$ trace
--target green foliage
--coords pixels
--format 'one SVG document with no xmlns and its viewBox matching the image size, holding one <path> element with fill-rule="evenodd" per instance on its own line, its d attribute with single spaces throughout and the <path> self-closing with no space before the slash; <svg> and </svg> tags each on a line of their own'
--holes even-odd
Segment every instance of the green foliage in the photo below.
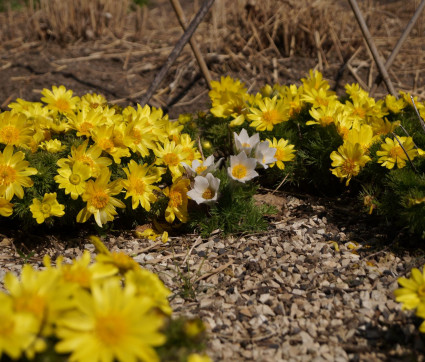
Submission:
<svg viewBox="0 0 425 362">
<path fill-rule="evenodd" d="M 169 319 L 168 323 L 164 326 L 163 332 L 165 333 L 167 340 L 165 344 L 157 348 L 156 349 L 161 361 L 180 362 L 185 362 L 191 353 L 196 353 L 203 352 L 206 347 L 206 342 L 207 336 L 203 322 L 199 319 L 175 318 L 177 319 Z"/>
<path fill-rule="evenodd" d="M 223 168 L 215 175 L 221 180 L 219 192 L 220 192 L 220 197 L 217 203 L 206 209 L 204 205 L 191 205 L 190 210 L 190 218 L 189 227 L 199 232 L 201 236 L 206 237 L 216 230 L 220 230 L 225 234 L 262 231 L 267 229 L 268 224 L 264 216 L 273 212 L 273 208 L 266 205 L 260 206 L 256 205 L 253 197 L 257 190 L 257 185 L 252 182 L 246 184 L 235 181 L 229 178 L 227 174 L 227 170 Z"/>
</svg>

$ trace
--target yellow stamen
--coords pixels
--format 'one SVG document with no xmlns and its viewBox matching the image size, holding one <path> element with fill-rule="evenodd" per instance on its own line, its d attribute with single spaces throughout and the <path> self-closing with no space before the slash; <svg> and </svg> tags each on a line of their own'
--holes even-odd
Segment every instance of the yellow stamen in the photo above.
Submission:
<svg viewBox="0 0 425 362">
<path fill-rule="evenodd" d="M 81 177 L 77 174 L 71 174 L 71 176 L 69 178 L 70 183 L 74 185 L 76 185 L 80 184 L 81 180 Z"/>
<path fill-rule="evenodd" d="M 163 157 L 165 164 L 166 164 L 170 166 L 177 166 L 179 163 L 179 158 L 176 154 L 172 153 L 168 153 Z"/>
<path fill-rule="evenodd" d="M 181 193 L 179 192 L 173 191 L 175 192 L 171 192 L 169 196 L 170 200 L 170 203 L 172 207 L 177 207 L 181 205 L 182 205 L 183 199 Z"/>
<path fill-rule="evenodd" d="M 247 174 L 247 169 L 244 165 L 238 164 L 239 165 L 235 165 L 232 170 L 232 174 L 235 178 L 240 179 L 244 178 Z"/>
<path fill-rule="evenodd" d="M 265 123 L 274 125 L 275 124 L 279 122 L 280 118 L 280 116 L 277 110 L 273 109 L 263 113 L 263 119 Z"/>
<path fill-rule="evenodd" d="M 0 165 L 0 185 L 9 185 L 16 181 L 16 170 L 9 166 L 5 165 Z"/>
<path fill-rule="evenodd" d="M 101 341 L 104 345 L 111 346 L 109 345 L 115 346 L 119 345 L 123 337 L 127 335 L 128 328 L 127 324 L 120 315 L 115 315 L 111 315 L 99 316 L 96 322 L 95 334 Z"/>
<path fill-rule="evenodd" d="M 203 192 L 202 197 L 203 199 L 207 200 L 212 199 L 215 195 L 214 191 L 212 189 L 208 188 Z"/>
<path fill-rule="evenodd" d="M 109 199 L 109 195 L 102 191 L 98 191 L 100 192 L 95 193 L 93 197 L 92 196 L 91 204 L 97 209 L 101 209 L 105 207 L 108 203 Z"/>
<path fill-rule="evenodd" d="M 18 142 L 20 133 L 18 129 L 16 127 L 12 126 L 4 126 L 0 131 L 0 139 L 1 139 L 3 143 L 10 144 L 15 144 Z"/>
</svg>

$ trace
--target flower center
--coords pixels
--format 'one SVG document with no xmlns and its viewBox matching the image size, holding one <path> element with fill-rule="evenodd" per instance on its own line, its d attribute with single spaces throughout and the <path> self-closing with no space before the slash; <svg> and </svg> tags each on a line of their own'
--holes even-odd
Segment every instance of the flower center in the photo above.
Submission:
<svg viewBox="0 0 425 362">
<path fill-rule="evenodd" d="M 92 198 L 91 203 L 95 208 L 100 209 L 104 208 L 108 203 L 109 199 L 109 195 L 102 191 L 98 191 L 100 192 L 95 193 Z"/>
<path fill-rule="evenodd" d="M 235 178 L 240 179 L 244 178 L 247 174 L 247 168 L 243 165 L 239 164 L 235 166 L 234 166 L 232 170 L 232 174 Z"/>
<path fill-rule="evenodd" d="M 76 185 L 80 184 L 81 180 L 81 178 L 78 174 L 74 174 L 73 172 L 69 178 L 70 183 L 74 185 Z"/>
<path fill-rule="evenodd" d="M 131 133 L 132 137 L 133 137 L 133 141 L 135 144 L 139 144 L 141 141 L 142 137 L 141 133 L 138 129 L 134 128 L 133 129 Z"/>
<path fill-rule="evenodd" d="M 347 159 L 346 159 L 341 167 L 344 172 L 349 175 L 351 175 L 354 173 L 355 167 L 355 163 L 353 160 Z"/>
<path fill-rule="evenodd" d="M 51 211 L 51 207 L 50 205 L 46 203 L 42 203 L 40 208 L 42 213 L 46 215 L 50 215 Z"/>
<path fill-rule="evenodd" d="M 206 166 L 200 166 L 198 167 L 197 167 L 195 171 L 196 171 L 197 174 L 199 174 L 205 171 L 207 168 Z"/>
<path fill-rule="evenodd" d="M 111 314 L 103 316 L 99 316 L 96 322 L 95 333 L 104 345 L 109 346 L 115 346 L 120 343 L 127 333 L 128 329 L 127 323 L 123 319 L 119 314 L 115 315 L 111 313 Z"/>
<path fill-rule="evenodd" d="M 9 166 L 5 165 L 0 165 L 0 185 L 9 185 L 13 183 L 16 179 L 16 170 L 13 168 Z"/>
<path fill-rule="evenodd" d="M 92 109 L 97 109 L 95 108 L 99 107 L 100 104 L 98 103 L 91 103 L 90 106 Z"/>
<path fill-rule="evenodd" d="M 12 333 L 15 328 L 15 324 L 13 320 L 9 317 L 11 316 L 3 315 L 2 315 L 0 319 L 1 320 L 0 325 L 0 336 L 3 337 L 9 337 Z"/>
<path fill-rule="evenodd" d="M 37 294 L 26 291 L 22 295 L 15 299 L 14 303 L 14 307 L 16 312 L 27 312 L 31 313 L 41 320 L 43 317 L 45 312 L 46 302 L 45 298 Z"/>
<path fill-rule="evenodd" d="M 98 144 L 102 149 L 106 151 L 111 150 L 114 148 L 114 142 L 109 139 L 101 139 L 103 140 L 99 140 Z"/>
<path fill-rule="evenodd" d="M 353 112 L 353 115 L 356 115 L 363 119 L 364 117 L 365 119 L 366 112 L 363 108 L 359 107 L 356 107 Z"/>
<path fill-rule="evenodd" d="M 69 103 L 66 99 L 60 98 L 55 101 L 55 106 L 59 111 L 64 112 L 68 111 L 70 109 L 70 105 Z"/>
<path fill-rule="evenodd" d="M 244 148 L 251 148 L 251 145 L 248 143 L 243 143 L 242 146 Z"/>
<path fill-rule="evenodd" d="M 179 158 L 176 154 L 172 153 L 168 153 L 163 157 L 165 164 L 166 164 L 170 166 L 177 166 L 179 163 Z"/>
<path fill-rule="evenodd" d="M 278 147 L 275 154 L 275 158 L 278 160 L 283 160 L 285 156 L 285 151 L 279 148 Z"/>
<path fill-rule="evenodd" d="M 392 158 L 396 159 L 399 158 L 404 158 L 402 157 L 406 155 L 405 154 L 403 150 L 400 146 L 401 145 L 398 145 L 394 147 L 389 151 L 389 156 Z"/>
<path fill-rule="evenodd" d="M 273 124 L 271 125 L 278 123 L 280 119 L 280 116 L 278 111 L 274 109 L 273 109 L 263 113 L 263 118 L 264 122 L 268 124 Z"/>
<path fill-rule="evenodd" d="M 318 95 L 315 99 L 316 103 L 319 105 L 328 106 L 328 100 L 319 96 Z"/>
<path fill-rule="evenodd" d="M 208 200 L 212 199 L 215 195 L 214 190 L 213 190 L 209 188 L 208 188 L 203 192 L 202 197 L 202 198 Z"/>
<path fill-rule="evenodd" d="M 169 199 L 170 197 L 170 203 L 172 207 L 177 207 L 181 205 L 182 205 L 183 199 L 181 193 L 179 192 L 173 191 L 175 192 L 170 192 Z"/>
<path fill-rule="evenodd" d="M 80 125 L 79 130 L 80 132 L 88 136 L 89 134 L 90 136 L 90 130 L 94 128 L 93 124 L 92 124 L 88 122 L 84 122 Z"/>
<path fill-rule="evenodd" d="M 81 286 L 86 288 L 90 287 L 91 275 L 91 274 L 88 268 L 80 266 L 72 268 L 71 267 L 70 265 L 65 265 L 63 268 L 63 277 L 65 281 L 73 283 L 76 283 Z"/>
<path fill-rule="evenodd" d="M 19 131 L 16 127 L 12 126 L 4 126 L 0 131 L 0 138 L 4 144 L 16 144 L 18 141 L 20 132 Z"/>
<path fill-rule="evenodd" d="M 139 195 L 144 193 L 146 188 L 145 185 L 145 184 L 142 180 L 138 179 L 134 180 L 133 179 L 132 185 L 131 183 L 132 187 L 136 194 L 140 194 Z"/>
</svg>

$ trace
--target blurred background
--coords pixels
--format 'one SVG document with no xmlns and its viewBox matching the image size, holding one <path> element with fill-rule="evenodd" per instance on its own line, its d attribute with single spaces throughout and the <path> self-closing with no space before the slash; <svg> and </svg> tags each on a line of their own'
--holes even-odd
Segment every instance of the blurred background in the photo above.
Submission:
<svg viewBox="0 0 425 362">
<path fill-rule="evenodd" d="M 110 102 L 122 105 L 134 105 L 140 100 L 183 32 L 169 0 L 0 0 L 0 107 L 4 111 L 10 102 L 17 98 L 33 101 L 40 99 L 40 91 L 53 85 L 64 85 L 78 95 L 94 92 L 103 94 Z M 241 79 L 251 91 L 256 91 L 266 84 L 299 84 L 311 68 L 321 71 L 336 92 L 343 93 L 345 84 L 356 82 L 369 91 L 377 74 L 377 70 L 347 0 L 215 0 L 214 5 L 195 33 L 194 38 L 215 81 L 226 75 Z M 208 109 L 208 88 L 189 45 L 186 46 L 149 102 L 151 106 L 162 107 L 173 119 L 182 113 Z M 383 61 L 387 59 L 421 0 L 357 0 Z M 389 74 L 396 90 L 411 92 L 422 100 L 425 98 L 425 33 L 425 11 L 419 19 L 389 70 Z M 188 23 L 202 5 L 202 0 L 180 0 Z M 389 93 L 382 84 L 373 95 L 379 98 Z"/>
</svg>

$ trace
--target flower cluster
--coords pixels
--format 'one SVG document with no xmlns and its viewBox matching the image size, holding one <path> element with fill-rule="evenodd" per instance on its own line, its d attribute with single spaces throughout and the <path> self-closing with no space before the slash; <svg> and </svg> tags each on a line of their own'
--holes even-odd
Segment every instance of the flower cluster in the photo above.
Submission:
<svg viewBox="0 0 425 362">
<path fill-rule="evenodd" d="M 422 272 L 416 268 L 411 269 L 411 274 L 409 278 L 402 277 L 398 279 L 398 282 L 402 287 L 394 291 L 394 294 L 396 298 L 396 301 L 402 303 L 402 310 L 415 310 L 415 315 L 425 320 L 425 267 Z M 425 321 L 420 325 L 419 330 L 420 332 L 425 333 Z"/>
<path fill-rule="evenodd" d="M 29 265 L 24 265 L 20 278 L 11 273 L 6 274 L 4 281 L 6 293 L 0 293 L 0 358 L 4 353 L 14 360 L 24 356 L 31 359 L 37 354 L 47 352 L 48 348 L 54 348 L 55 354 L 70 354 L 70 360 L 77 361 L 131 360 L 154 361 L 159 360 L 155 347 L 163 345 L 166 338 L 162 330 L 165 320 L 172 312 L 167 297 L 171 294 L 156 275 L 140 267 L 132 258 L 121 252 L 110 252 L 96 236 L 91 238 L 99 251 L 92 264 L 92 255 L 86 250 L 79 259 L 73 260 L 72 264 L 65 264 L 62 257 L 58 257 L 54 267 L 50 258 L 45 256 L 43 270 L 36 270 Z"/>
<path fill-rule="evenodd" d="M 53 86 L 52 90 L 43 89 L 41 102 L 28 102 L 20 99 L 9 105 L 10 110 L 0 114 L 0 215 L 7 217 L 14 216 L 14 208 L 24 215 L 29 213 L 38 224 L 51 223 L 53 219 L 69 215 L 73 216 L 77 222 L 85 222 L 92 218 L 100 228 L 115 218 L 121 208 L 142 209 L 149 214 L 154 203 L 159 199 L 171 197 L 165 214 L 170 222 L 176 217 L 184 222 L 186 217 L 175 211 L 185 205 L 172 196 L 174 190 L 183 190 L 185 199 L 187 191 L 180 180 L 184 172 L 183 163 L 191 167 L 193 162 L 199 161 L 201 156 L 190 136 L 182 133 L 183 125 L 176 121 L 170 121 L 162 111 L 148 106 L 134 108 L 130 106 L 123 109 L 108 104 L 103 95 L 87 94 L 80 98 L 73 96 L 73 92 L 63 86 L 57 87 Z M 165 188 L 159 188 L 159 184 L 170 184 Z"/>
</svg>

